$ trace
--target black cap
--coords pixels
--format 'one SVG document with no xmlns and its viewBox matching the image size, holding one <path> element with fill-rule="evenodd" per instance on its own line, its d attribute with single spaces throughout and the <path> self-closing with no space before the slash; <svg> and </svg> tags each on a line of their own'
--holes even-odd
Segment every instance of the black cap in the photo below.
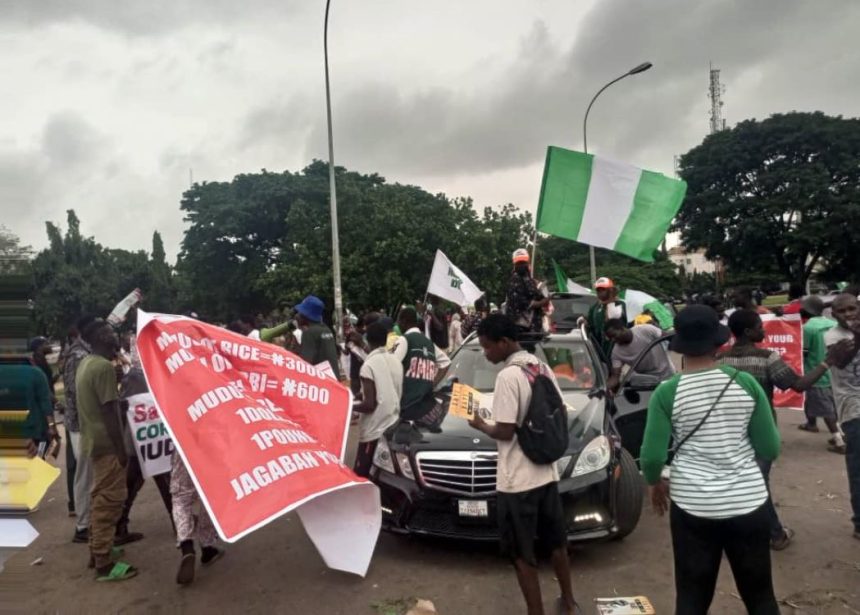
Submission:
<svg viewBox="0 0 860 615">
<path fill-rule="evenodd" d="M 703 356 L 724 345 L 730 339 L 730 332 L 729 328 L 719 323 L 718 313 L 713 308 L 703 305 L 690 305 L 684 309 L 675 317 L 674 322 L 675 335 L 670 343 L 670 350 L 683 354 L 693 356 Z"/>
<path fill-rule="evenodd" d="M 29 346 L 30 352 L 35 352 L 39 350 L 44 346 L 50 343 L 45 337 L 39 336 L 34 338 L 30 342 Z"/>
</svg>

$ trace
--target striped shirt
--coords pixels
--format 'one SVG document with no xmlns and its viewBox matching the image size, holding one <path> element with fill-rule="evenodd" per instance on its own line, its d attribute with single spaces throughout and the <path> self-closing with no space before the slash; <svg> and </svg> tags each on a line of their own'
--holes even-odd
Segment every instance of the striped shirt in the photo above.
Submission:
<svg viewBox="0 0 860 615">
<path fill-rule="evenodd" d="M 718 519 L 731 518 L 752 512 L 764 503 L 769 495 L 755 458 L 774 459 L 779 452 L 779 438 L 766 395 L 753 376 L 729 367 L 721 367 L 693 373 L 679 374 L 659 386 L 650 402 L 641 458 L 641 466 L 647 482 L 652 485 L 660 480 L 660 473 L 666 461 L 669 436 L 679 443 L 696 427 L 717 399 L 733 375 L 734 379 L 701 427 L 676 452 L 671 468 L 670 497 L 675 504 L 693 516 Z"/>
</svg>

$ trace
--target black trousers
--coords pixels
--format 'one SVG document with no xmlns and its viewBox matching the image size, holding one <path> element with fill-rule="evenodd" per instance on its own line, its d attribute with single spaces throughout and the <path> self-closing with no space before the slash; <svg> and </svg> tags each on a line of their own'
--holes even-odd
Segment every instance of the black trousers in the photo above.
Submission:
<svg viewBox="0 0 860 615">
<path fill-rule="evenodd" d="M 725 553 L 731 567 L 737 588 L 748 612 L 752 615 L 779 615 L 779 609 L 772 587 L 769 519 L 765 505 L 748 514 L 728 519 L 712 519 L 697 517 L 686 512 L 673 503 L 671 507 L 670 520 L 674 554 L 676 597 L 676 615 L 706 615 L 713 598 L 723 553 Z"/>
<path fill-rule="evenodd" d="M 142 472 L 137 456 L 133 453 L 128 456 L 126 471 L 127 497 L 122 510 L 122 514 L 117 525 L 117 534 L 124 534 L 128 529 L 130 511 L 137 496 L 145 481 Z M 153 477 L 170 519 L 173 525 L 171 494 L 170 489 L 170 472 Z"/>
</svg>

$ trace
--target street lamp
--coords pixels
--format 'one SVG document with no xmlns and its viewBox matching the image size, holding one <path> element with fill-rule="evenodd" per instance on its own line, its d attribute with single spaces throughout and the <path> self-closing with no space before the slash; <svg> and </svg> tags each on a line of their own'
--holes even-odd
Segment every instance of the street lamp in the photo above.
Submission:
<svg viewBox="0 0 860 615">
<path fill-rule="evenodd" d="M 594 103 L 603 91 L 615 83 L 629 76 L 644 72 L 652 67 L 652 63 L 645 62 L 638 65 L 627 72 L 609 82 L 598 91 L 591 100 L 586 111 L 583 122 L 583 145 L 584 153 L 588 154 L 587 143 L 587 121 L 589 113 Z M 596 281 L 597 276 L 596 271 L 595 248 L 589 245 L 590 271 L 590 276 L 592 284 Z"/>
<path fill-rule="evenodd" d="M 343 314 L 339 240 L 334 156 L 333 151 L 333 139 L 328 57 L 328 27 L 330 3 L 331 0 L 327 0 L 325 14 L 324 35 L 325 80 L 327 115 L 329 163 L 330 197 L 330 207 L 332 238 L 332 256 L 334 295 L 334 322 L 338 342 L 343 342 Z"/>
</svg>

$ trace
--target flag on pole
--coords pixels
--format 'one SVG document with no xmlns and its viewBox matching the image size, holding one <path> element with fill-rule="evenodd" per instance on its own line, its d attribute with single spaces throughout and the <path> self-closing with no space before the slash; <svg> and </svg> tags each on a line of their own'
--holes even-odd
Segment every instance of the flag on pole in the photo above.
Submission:
<svg viewBox="0 0 860 615">
<path fill-rule="evenodd" d="M 556 278 L 558 292 L 567 292 L 567 282 L 568 278 L 556 261 L 553 258 L 552 262 Z"/>
<path fill-rule="evenodd" d="M 461 306 L 471 305 L 484 294 L 463 272 L 452 263 L 442 251 L 437 249 L 429 283 L 426 294 L 431 294 Z"/>
<path fill-rule="evenodd" d="M 551 146 L 548 149 L 537 214 L 537 230 L 546 233 L 597 247 L 607 248 L 643 261 L 652 262 L 654 252 L 667 233 L 669 225 L 683 202 L 687 187 L 685 182 L 610 159 Z"/>
</svg>

